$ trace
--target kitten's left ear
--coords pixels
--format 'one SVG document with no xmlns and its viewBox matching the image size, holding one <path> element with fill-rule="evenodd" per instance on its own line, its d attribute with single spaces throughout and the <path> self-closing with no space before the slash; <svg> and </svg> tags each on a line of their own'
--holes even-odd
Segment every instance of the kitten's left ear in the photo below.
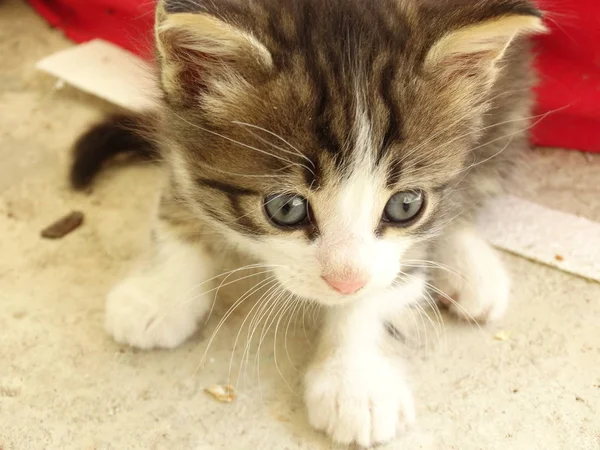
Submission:
<svg viewBox="0 0 600 450">
<path fill-rule="evenodd" d="M 425 59 L 424 68 L 427 73 L 441 75 L 447 80 L 454 80 L 458 78 L 482 78 L 487 82 L 494 82 L 498 69 L 498 64 L 514 39 L 522 35 L 541 33 L 546 30 L 541 20 L 541 13 L 532 9 L 530 13 L 509 14 L 487 20 L 481 23 L 466 26 L 450 32 L 443 36 L 431 47 Z"/>
<path fill-rule="evenodd" d="M 156 10 L 156 41 L 160 63 L 162 88 L 172 101 L 187 103 L 196 103 L 201 95 L 217 90 L 224 95 L 228 91 L 232 92 L 236 86 L 242 91 L 244 86 L 242 81 L 270 70 L 273 63 L 269 50 L 249 32 L 225 21 L 215 15 L 203 12 L 188 13 L 184 12 L 169 13 L 165 8 L 165 1 L 159 1 Z"/>
</svg>

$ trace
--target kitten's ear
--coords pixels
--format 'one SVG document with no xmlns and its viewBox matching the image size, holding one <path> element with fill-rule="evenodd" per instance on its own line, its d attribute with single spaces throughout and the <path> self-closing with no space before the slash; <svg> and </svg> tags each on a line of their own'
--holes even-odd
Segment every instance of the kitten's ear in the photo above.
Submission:
<svg viewBox="0 0 600 450">
<path fill-rule="evenodd" d="M 160 58 L 162 87 L 174 100 L 184 102 L 192 101 L 205 91 L 219 85 L 234 84 L 272 67 L 272 58 L 267 48 L 250 33 L 227 23 L 209 14 L 199 13 L 167 13 L 160 1 L 156 14 L 156 42 Z"/>
<path fill-rule="evenodd" d="M 505 15 L 476 24 L 467 26 L 448 33 L 439 39 L 431 48 L 426 57 L 424 65 L 426 72 L 441 75 L 447 80 L 469 77 L 482 77 L 488 82 L 492 82 L 495 78 L 498 68 L 498 64 L 514 39 L 519 36 L 544 32 L 546 30 L 541 20 L 541 13 L 534 10 L 529 14 L 517 14 Z"/>
</svg>

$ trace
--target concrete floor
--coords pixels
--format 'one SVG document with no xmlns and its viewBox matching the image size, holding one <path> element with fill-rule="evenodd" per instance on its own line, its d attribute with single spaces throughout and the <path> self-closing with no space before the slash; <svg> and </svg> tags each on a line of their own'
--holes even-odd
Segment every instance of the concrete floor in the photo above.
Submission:
<svg viewBox="0 0 600 450">
<path fill-rule="evenodd" d="M 146 241 L 148 211 L 160 177 L 156 167 L 136 166 L 106 173 L 91 194 L 70 193 L 65 176 L 70 146 L 78 134 L 111 106 L 67 88 L 57 90 L 53 79 L 35 72 L 33 65 L 40 58 L 72 44 L 47 26 L 20 0 L 4 0 L 0 8 L 0 449 L 331 449 L 326 439 L 308 428 L 300 395 L 299 370 L 310 352 L 311 322 L 309 315 L 294 319 L 288 333 L 289 360 L 280 331 L 276 344 L 270 332 L 262 345 L 259 370 L 255 363 L 256 341 L 241 378 L 235 403 L 220 404 L 202 392 L 205 387 L 228 380 L 230 360 L 235 374 L 240 366 L 241 352 L 231 353 L 244 314 L 235 314 L 225 325 L 203 359 L 209 337 L 225 310 L 217 310 L 204 332 L 176 351 L 140 352 L 117 345 L 103 332 L 103 301 L 108 288 L 130 264 Z M 400 350 L 406 354 L 418 407 L 418 425 L 386 449 L 600 449 L 600 286 L 510 255 L 503 256 L 514 278 L 513 304 L 505 321 L 488 328 L 461 325 L 446 317 L 440 338 L 432 327 L 408 330 L 413 342 Z M 518 194 L 552 207 L 600 221 L 600 157 L 553 150 L 534 150 L 528 176 Z M 40 240 L 39 230 L 74 208 L 86 212 L 86 225 L 61 241 Z M 497 331 L 511 331 L 508 341 L 494 340 Z M 275 369 L 274 348 L 281 374 Z"/>
</svg>

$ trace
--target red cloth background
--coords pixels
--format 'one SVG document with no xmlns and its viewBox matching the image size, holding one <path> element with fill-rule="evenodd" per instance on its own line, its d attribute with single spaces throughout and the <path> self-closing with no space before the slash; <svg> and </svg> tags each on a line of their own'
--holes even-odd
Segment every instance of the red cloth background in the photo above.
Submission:
<svg viewBox="0 0 600 450">
<path fill-rule="evenodd" d="M 144 57 L 150 57 L 152 53 L 152 47 L 155 0 L 28 0 L 34 9 L 52 25 L 64 31 L 69 38 L 78 43 L 100 38 L 113 43 Z"/>
<path fill-rule="evenodd" d="M 561 147 L 600 152 L 600 0 L 536 0 L 542 10 L 546 12 L 546 23 L 552 33 L 537 38 L 537 64 L 540 74 L 535 124 L 532 135 L 533 143 L 540 146 Z M 69 38 L 77 42 L 82 42 L 95 38 L 105 39 L 144 57 L 151 57 L 154 0 L 29 0 L 32 5 L 50 24 L 63 30 Z"/>
</svg>

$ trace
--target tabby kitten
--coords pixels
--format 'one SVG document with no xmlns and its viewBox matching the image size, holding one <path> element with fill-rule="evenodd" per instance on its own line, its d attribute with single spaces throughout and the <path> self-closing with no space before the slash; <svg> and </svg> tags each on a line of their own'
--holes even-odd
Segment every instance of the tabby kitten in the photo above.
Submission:
<svg viewBox="0 0 600 450">
<path fill-rule="evenodd" d="M 422 300 L 430 277 L 438 294 L 449 294 L 450 309 L 460 316 L 483 321 L 497 319 L 506 311 L 510 282 L 496 254 L 473 230 L 474 213 L 488 196 L 495 194 L 526 146 L 532 76 L 527 35 L 543 31 L 540 12 L 527 0 L 219 0 L 162 1 L 157 6 L 156 35 L 162 103 L 152 115 L 116 117 L 84 134 L 77 146 L 72 180 L 77 188 L 88 184 L 106 158 L 130 150 L 161 158 L 169 181 L 162 194 L 154 230 L 153 248 L 132 274 L 109 292 L 105 327 L 117 341 L 141 348 L 175 347 L 192 335 L 210 308 L 213 296 L 191 297 L 194 288 L 222 272 L 218 263 L 224 254 L 242 256 L 270 267 L 280 287 L 297 297 L 326 306 L 316 353 L 305 375 L 305 399 L 310 423 L 340 443 L 367 446 L 391 440 L 414 416 L 413 400 L 397 360 L 386 352 L 386 319 L 404 307 Z"/>
</svg>

